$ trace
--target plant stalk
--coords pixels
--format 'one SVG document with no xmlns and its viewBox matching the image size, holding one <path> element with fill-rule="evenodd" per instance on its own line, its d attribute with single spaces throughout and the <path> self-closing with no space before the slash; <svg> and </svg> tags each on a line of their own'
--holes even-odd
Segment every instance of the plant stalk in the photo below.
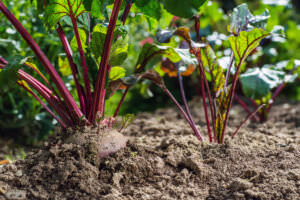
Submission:
<svg viewBox="0 0 300 200">
<path fill-rule="evenodd" d="M 248 107 L 245 102 L 236 95 L 234 97 L 235 99 L 242 107 L 250 116 L 253 112 L 252 113 Z M 257 121 L 259 120 L 256 115 L 253 115 L 254 120 Z"/>
<path fill-rule="evenodd" d="M 18 83 L 21 87 L 22 87 L 34 97 L 43 107 L 60 125 L 64 128 L 67 128 L 67 125 L 53 113 L 51 109 L 36 95 L 33 91 L 24 86 L 24 84 Z"/>
<path fill-rule="evenodd" d="M 87 116 L 87 113 L 85 101 L 85 97 L 83 89 L 78 80 L 78 70 L 76 65 L 73 60 L 72 55 L 72 51 L 69 43 L 62 28 L 60 24 L 58 22 L 58 27 L 56 30 L 59 36 L 63 47 L 67 57 L 72 73 L 76 88 L 79 99 L 80 104 L 82 112 Z"/>
<path fill-rule="evenodd" d="M 204 80 L 203 76 L 205 76 L 205 74 L 201 72 L 201 70 L 199 70 L 200 72 L 200 83 L 201 85 L 202 101 L 205 113 L 205 117 L 207 128 L 208 133 L 209 137 L 209 141 L 212 142 L 212 135 L 210 125 L 209 116 L 207 108 L 206 100 L 205 96 L 206 97 L 205 91 Z M 197 38 L 197 42 L 199 42 L 201 41 L 200 32 L 200 15 L 196 15 L 198 16 L 194 16 L 195 26 L 196 36 Z M 216 137 L 215 135 L 215 139 L 216 141 Z"/>
<path fill-rule="evenodd" d="M 83 76 L 85 87 L 86 103 L 85 101 L 86 110 L 87 115 L 90 111 L 91 106 L 92 102 L 92 95 L 90 86 L 90 82 L 87 67 L 86 60 L 84 54 L 83 48 L 78 29 L 78 26 L 75 18 L 71 16 L 71 18 L 75 35 L 78 47 L 78 49 L 80 56 L 82 66 Z"/>
<path fill-rule="evenodd" d="M 193 124 L 190 120 L 188 116 L 180 105 L 175 98 L 170 92 L 167 88 L 163 87 L 162 88 L 163 90 L 170 98 L 175 104 L 184 117 L 188 122 L 199 140 L 202 141 L 203 141 L 203 138 L 201 134 L 195 125 L 196 124 Z"/>
<path fill-rule="evenodd" d="M 130 88 L 130 86 L 127 86 L 122 96 L 121 100 L 120 100 L 118 105 L 115 111 L 113 116 L 114 118 L 118 116 L 119 111 L 123 103 L 128 92 Z"/>
<path fill-rule="evenodd" d="M 234 137 L 238 132 L 243 125 L 251 118 L 254 116 L 255 116 L 256 113 L 264 106 L 266 105 L 263 104 L 261 105 L 253 112 L 249 114 L 243 122 L 239 125 L 235 131 L 232 136 L 233 139 Z"/>
<path fill-rule="evenodd" d="M 100 116 L 104 116 L 104 108 L 105 84 L 108 65 L 110 52 L 113 38 L 113 35 L 117 20 L 119 11 L 121 6 L 122 0 L 115 0 L 114 3 L 113 10 L 110 18 L 106 36 L 103 48 L 103 53 L 102 55 L 96 82 L 95 91 L 93 100 L 92 109 L 89 116 L 90 121 L 95 122 L 96 116 L 99 111 Z"/>
</svg>

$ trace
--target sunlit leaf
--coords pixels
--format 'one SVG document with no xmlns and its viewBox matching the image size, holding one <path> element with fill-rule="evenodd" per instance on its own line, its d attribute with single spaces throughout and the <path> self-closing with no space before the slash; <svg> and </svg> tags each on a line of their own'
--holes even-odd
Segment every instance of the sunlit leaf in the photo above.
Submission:
<svg viewBox="0 0 300 200">
<path fill-rule="evenodd" d="M 125 77 L 126 73 L 126 70 L 124 68 L 120 67 L 112 67 L 110 70 L 109 79 L 111 80 L 115 80 Z"/>
<path fill-rule="evenodd" d="M 214 92 L 217 93 L 218 93 L 225 83 L 225 77 L 223 72 L 223 68 L 220 65 L 216 58 L 216 56 L 213 50 L 210 45 L 208 45 L 204 48 L 201 48 L 201 52 L 200 54 L 202 63 L 204 68 L 205 68 L 207 78 L 209 76 L 208 80 L 212 81 L 213 85 Z"/>
<path fill-rule="evenodd" d="M 264 10 L 266 11 L 260 15 L 254 16 L 249 10 L 247 4 L 244 3 L 234 8 L 233 12 L 231 16 L 231 20 L 230 31 L 235 34 L 237 34 L 242 31 L 248 31 L 253 29 L 254 28 L 264 28 L 266 25 L 268 18 L 270 17 L 269 12 L 268 10 Z"/>
<path fill-rule="evenodd" d="M 235 61 L 236 65 L 237 65 L 243 62 L 246 58 L 255 48 L 259 46 L 259 42 L 264 38 L 270 35 L 270 33 L 262 29 L 256 29 L 256 28 L 248 32 L 244 31 L 243 31 L 237 36 L 230 36 L 228 39 L 229 41 L 235 57 Z"/>
<path fill-rule="evenodd" d="M 247 72 L 241 75 L 240 78 L 242 84 L 242 88 L 245 95 L 253 99 L 259 99 L 267 95 L 270 91 L 270 90 L 274 88 L 284 81 L 285 72 L 274 70 L 266 68 L 253 68 L 248 70 L 247 71 Z"/>
<path fill-rule="evenodd" d="M 64 76 L 68 76 L 72 74 L 72 72 L 67 58 L 65 58 L 63 59 L 60 55 L 58 58 L 58 63 L 59 69 L 62 75 Z"/>
<path fill-rule="evenodd" d="M 53 27 L 65 16 L 69 16 L 75 19 L 76 19 L 82 14 L 86 11 L 83 4 L 83 0 L 53 0 L 46 8 L 46 16 L 45 16 L 47 23 L 49 27 Z"/>
<path fill-rule="evenodd" d="M 86 52 L 87 44 L 87 33 L 82 29 L 78 29 L 79 33 L 79 36 L 81 41 L 82 47 L 84 52 Z M 76 51 L 78 48 L 78 44 L 75 36 L 74 35 L 73 39 L 72 39 L 70 44 L 73 50 Z"/>
</svg>

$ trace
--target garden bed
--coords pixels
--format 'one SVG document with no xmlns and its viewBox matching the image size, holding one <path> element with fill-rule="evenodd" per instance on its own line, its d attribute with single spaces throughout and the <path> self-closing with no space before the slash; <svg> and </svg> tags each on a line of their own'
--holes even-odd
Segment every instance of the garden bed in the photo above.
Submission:
<svg viewBox="0 0 300 200">
<path fill-rule="evenodd" d="M 60 144 L 60 139 L 50 140 L 39 150 L 29 154 L 25 160 L 18 160 L 13 164 L 4 165 L 0 166 L 0 200 L 5 199 L 102 199 L 110 200 L 143 199 L 282 199 L 300 199 L 300 138 L 300 104 L 281 104 L 274 107 L 269 120 L 263 124 L 247 123 L 232 141 L 228 136 L 224 145 L 209 144 L 206 136 L 206 142 L 199 142 L 188 125 L 173 108 L 158 110 L 153 114 L 143 113 L 138 115 L 134 121 L 123 133 L 130 138 L 127 148 L 101 161 L 98 167 L 87 159 L 89 155 L 84 155 L 82 146 L 71 144 Z M 244 113 L 240 107 L 234 107 L 231 112 L 231 118 L 229 122 L 229 133 L 233 132 L 235 128 L 245 117 Z M 197 124 L 201 125 L 201 131 L 205 133 L 204 117 L 198 114 L 204 112 L 199 109 L 200 102 L 194 101 L 191 106 L 192 113 L 195 117 Z"/>
</svg>

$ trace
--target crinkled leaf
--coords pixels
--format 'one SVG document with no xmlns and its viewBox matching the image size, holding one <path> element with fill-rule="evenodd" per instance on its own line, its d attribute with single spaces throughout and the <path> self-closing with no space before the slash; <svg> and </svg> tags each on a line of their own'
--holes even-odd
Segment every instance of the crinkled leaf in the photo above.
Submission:
<svg viewBox="0 0 300 200">
<path fill-rule="evenodd" d="M 237 34 L 241 31 L 248 31 L 253 29 L 254 28 L 264 28 L 266 25 L 268 18 L 270 17 L 269 12 L 268 10 L 264 10 L 266 11 L 260 15 L 254 16 L 252 14 L 249 10 L 248 7 L 248 5 L 244 3 L 234 8 L 233 12 L 231 16 L 231 20 L 230 31 L 235 34 Z"/>
<path fill-rule="evenodd" d="M 167 11 L 176 16 L 184 18 L 190 18 L 199 13 L 199 11 L 201 7 L 207 0 L 184 0 L 180 1 L 176 0 L 164 0 L 162 1 L 164 6 Z"/>
<path fill-rule="evenodd" d="M 110 70 L 109 79 L 111 80 L 115 80 L 125 77 L 126 73 L 126 70 L 124 68 L 120 67 L 112 67 Z"/>
<path fill-rule="evenodd" d="M 259 42 L 264 38 L 270 35 L 270 33 L 262 29 L 258 29 L 256 28 L 248 32 L 244 31 L 243 31 L 237 36 L 230 36 L 228 39 L 229 41 L 235 57 L 235 61 L 236 65 L 240 64 L 240 62 L 243 62 L 246 58 L 255 48 L 259 46 Z"/>
<path fill-rule="evenodd" d="M 46 12 L 46 16 L 45 16 L 47 23 L 49 27 L 53 27 L 60 21 L 62 17 L 67 16 L 73 17 L 76 19 L 82 14 L 86 11 L 84 7 L 83 0 L 53 0 L 48 6 L 47 4 Z"/>
<path fill-rule="evenodd" d="M 126 59 L 128 54 L 128 37 L 124 38 L 120 38 L 122 37 L 118 38 L 116 42 L 112 44 L 111 51 L 109 61 L 109 65 L 112 66 L 118 66 L 122 64 Z"/>
<path fill-rule="evenodd" d="M 208 45 L 204 48 L 201 48 L 201 54 L 200 52 L 202 62 L 206 72 L 207 79 L 211 81 L 212 81 L 213 87 L 215 93 L 218 93 L 225 83 L 225 77 L 223 73 L 223 69 L 220 65 L 216 58 L 215 52 L 213 50 L 210 45 Z"/>
<path fill-rule="evenodd" d="M 270 91 L 270 90 L 274 88 L 283 82 L 284 80 L 285 73 L 280 71 L 274 70 L 267 68 L 253 68 L 248 70 L 243 74 L 240 77 L 240 79 L 242 84 L 242 88 L 245 95 L 253 99 L 259 99 L 267 95 Z"/>
</svg>

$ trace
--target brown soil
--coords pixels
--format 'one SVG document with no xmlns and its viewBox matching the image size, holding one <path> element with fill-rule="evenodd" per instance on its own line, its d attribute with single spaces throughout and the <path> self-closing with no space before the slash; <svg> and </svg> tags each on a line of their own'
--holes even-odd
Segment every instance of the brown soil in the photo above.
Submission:
<svg viewBox="0 0 300 200">
<path fill-rule="evenodd" d="M 124 132 L 130 139 L 126 148 L 96 163 L 91 162 L 94 153 L 86 151 L 85 145 L 61 143 L 61 138 L 51 139 L 43 148 L 28 155 L 25 160 L 19 160 L 12 164 L 0 166 L 0 199 L 49 199 L 53 200 L 74 199 L 84 200 L 89 199 L 119 200 L 140 199 L 162 200 L 181 199 L 187 200 L 200 199 L 215 200 L 224 199 L 276 199 L 295 200 L 300 199 L 300 105 L 283 104 L 274 107 L 268 122 L 260 124 L 247 123 L 240 131 L 234 141 L 227 137 L 225 144 L 221 145 L 198 141 L 187 124 L 173 108 L 156 111 L 155 114 L 140 114 Z M 228 130 L 229 134 L 233 132 L 235 128 L 245 117 L 240 107 L 234 107 Z M 197 108 L 200 103 L 194 102 L 192 106 L 192 113 L 196 118 L 201 130 L 205 134 L 203 111 Z"/>
</svg>

